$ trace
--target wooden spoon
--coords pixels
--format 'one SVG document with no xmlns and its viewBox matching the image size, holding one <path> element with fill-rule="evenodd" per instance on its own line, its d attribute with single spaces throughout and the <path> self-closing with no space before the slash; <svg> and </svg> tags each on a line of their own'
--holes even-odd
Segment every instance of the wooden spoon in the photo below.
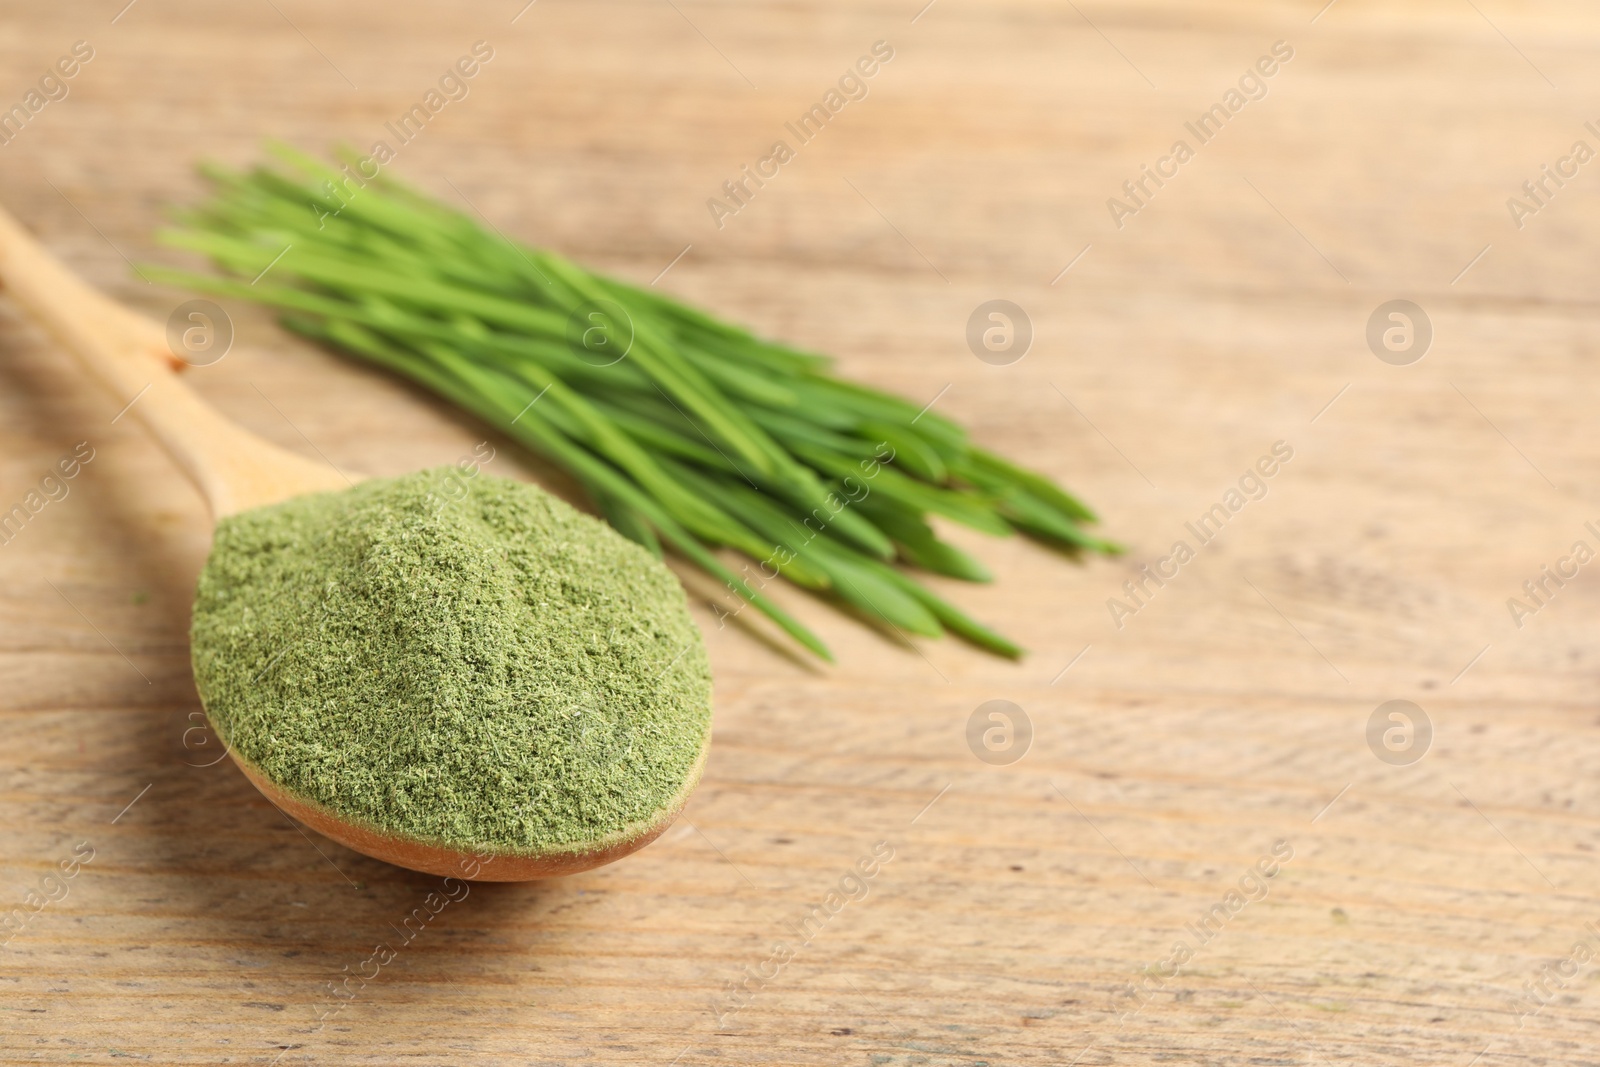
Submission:
<svg viewBox="0 0 1600 1067">
<path fill-rule="evenodd" d="M 33 239 L 7 212 L 0 208 L 0 284 L 80 360 L 81 365 L 138 418 L 206 498 L 214 520 L 307 493 L 344 490 L 357 478 L 295 455 L 240 428 L 217 413 L 179 380 L 173 370 L 186 364 L 169 349 L 165 329 L 89 287 Z M 228 752 L 245 775 L 271 803 L 316 831 L 354 850 L 403 867 L 434 874 L 482 880 L 521 881 L 574 873 L 617 860 L 653 841 L 676 819 L 698 779 L 706 757 L 705 748 L 681 791 L 657 818 L 631 826 L 583 851 L 529 854 L 460 850 L 400 836 L 349 819 L 283 788 L 235 751 Z"/>
</svg>

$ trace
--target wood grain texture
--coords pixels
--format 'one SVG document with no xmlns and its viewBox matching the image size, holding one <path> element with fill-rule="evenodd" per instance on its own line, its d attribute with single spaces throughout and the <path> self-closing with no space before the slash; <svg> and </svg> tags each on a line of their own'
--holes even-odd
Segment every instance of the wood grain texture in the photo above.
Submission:
<svg viewBox="0 0 1600 1067">
<path fill-rule="evenodd" d="M 850 376 L 937 403 L 990 445 L 1055 474 L 1101 509 L 1126 558 L 1071 565 L 1027 543 L 951 532 L 994 566 L 993 586 L 940 586 L 1034 650 L 1013 666 L 949 640 L 901 649 L 791 590 L 780 598 L 840 653 L 836 669 L 810 669 L 698 605 L 718 680 L 715 741 L 704 781 L 678 826 L 628 861 L 547 885 L 483 885 L 399 935 L 438 884 L 301 833 L 201 742 L 187 660 L 187 604 L 210 537 L 203 504 L 136 426 L 0 299 L 0 510 L 23 497 L 80 440 L 96 458 L 0 552 L 0 907 L 18 905 L 85 841 L 94 855 L 0 952 L 0 1059 L 22 1063 L 1278 1064 L 1590 1064 L 1600 1061 L 1600 964 L 1566 962 L 1600 918 L 1595 849 L 1600 846 L 1600 586 L 1587 568 L 1518 628 L 1505 603 L 1598 523 L 1593 254 L 1600 236 L 1592 162 L 1518 230 L 1505 202 L 1600 120 L 1600 16 L 1576 0 L 1232 3 L 843 3 L 583 2 L 316 5 L 98 1 L 4 6 L 0 105 L 9 106 L 77 39 L 93 42 L 94 60 L 0 152 L 0 196 L 46 244 L 106 291 L 161 320 L 186 296 L 142 283 L 126 261 L 176 258 L 152 243 L 164 209 L 199 195 L 194 159 L 253 160 L 263 139 L 368 145 L 479 38 L 496 56 L 395 160 L 395 173 L 480 212 L 498 228 L 646 283 L 692 244 L 659 285 L 759 329 L 838 356 Z M 285 337 L 260 313 L 233 304 L 237 350 L 190 379 L 222 412 L 291 450 L 377 475 L 452 461 L 491 432 L 398 382 Z M 719 231 L 704 204 L 880 38 L 896 56 L 834 121 Z M 1105 204 L 1280 39 L 1295 57 L 1120 230 Z M 1280 439 L 1295 458 L 1119 631 L 1105 606 Z M 964 324 L 977 303 L 999 296 L 1026 308 L 1037 336 L 1025 360 L 991 367 L 966 350 Z M 1394 297 L 1422 304 L 1437 334 L 1421 363 L 1390 367 L 1366 350 L 1367 316 Z M 989 767 L 967 749 L 967 718 L 991 698 L 1025 707 L 1035 735 L 1023 760 Z M 1175 974 L 1162 961 L 1279 839 L 1294 857 Z M 1391 767 L 1367 747 L 1368 716 L 1389 699 L 1417 701 L 1435 728 L 1425 759 Z M 768 979 L 749 979 L 880 841 L 894 857 Z M 389 941 L 399 952 L 346 1005 L 328 991 Z M 492 469 L 563 485 L 506 445 Z M 1543 981 L 1549 1004 L 1524 1018 L 1526 984 Z"/>
</svg>

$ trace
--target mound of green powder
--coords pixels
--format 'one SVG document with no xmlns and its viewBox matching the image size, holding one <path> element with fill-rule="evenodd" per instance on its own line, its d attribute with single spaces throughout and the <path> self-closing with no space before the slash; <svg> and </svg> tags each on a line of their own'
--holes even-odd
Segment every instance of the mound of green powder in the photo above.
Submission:
<svg viewBox="0 0 1600 1067">
<path fill-rule="evenodd" d="M 198 587 L 192 626 L 192 657 L 200 697 L 224 741 L 279 785 L 348 819 L 391 833 L 449 847 L 520 853 L 581 851 L 635 833 L 683 796 L 711 727 L 711 681 L 707 658 L 678 579 L 646 550 L 535 486 L 483 475 L 466 482 L 448 467 L 290 500 L 222 519 Z"/>
</svg>

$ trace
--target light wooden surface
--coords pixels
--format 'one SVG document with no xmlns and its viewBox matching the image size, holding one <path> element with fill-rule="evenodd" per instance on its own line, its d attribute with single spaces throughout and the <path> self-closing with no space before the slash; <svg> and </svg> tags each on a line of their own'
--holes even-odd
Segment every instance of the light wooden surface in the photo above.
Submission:
<svg viewBox="0 0 1600 1067">
<path fill-rule="evenodd" d="M 659 285 L 766 331 L 839 356 L 848 374 L 939 404 L 987 443 L 1055 474 L 1099 507 L 1130 556 L 1074 566 L 1028 544 L 954 533 L 994 565 L 997 582 L 950 592 L 1035 651 L 1015 666 L 948 641 L 898 649 L 799 594 L 783 599 L 841 653 L 837 669 L 811 671 L 699 607 L 717 674 L 717 728 L 706 779 L 679 827 L 627 862 L 548 885 L 472 887 L 327 1022 L 328 984 L 358 970 L 437 884 L 300 834 L 199 741 L 185 639 L 189 597 L 209 539 L 204 505 L 136 426 L 0 299 L 0 511 L 21 500 L 81 440 L 95 457 L 0 553 L 0 907 L 16 906 L 85 841 L 94 856 L 0 953 L 0 1056 L 7 1062 L 871 1064 L 1580 1064 L 1600 1061 L 1600 963 L 1583 963 L 1526 1019 L 1525 986 L 1597 938 L 1600 829 L 1600 581 L 1586 568 L 1519 630 L 1505 604 L 1598 521 L 1593 261 L 1600 233 L 1592 162 L 1518 231 L 1505 202 L 1600 117 L 1600 17 L 1579 2 L 1337 0 L 1249 4 L 1008 2 L 727 4 L 540 0 L 470 4 L 214 4 L 6 4 L 0 104 L 8 105 L 79 38 L 96 57 L 0 154 L 0 198 L 52 248 L 105 290 L 162 320 L 186 295 L 143 285 L 124 261 L 166 257 L 151 241 L 164 207 L 196 196 L 195 158 L 254 159 L 261 138 L 367 144 L 480 37 L 496 56 L 396 159 L 396 172 L 445 196 L 463 196 L 499 228 L 647 283 L 691 244 Z M 231 418 L 300 454 L 383 475 L 454 460 L 488 432 L 402 384 L 286 338 L 260 314 L 234 305 L 238 349 L 190 380 Z M 897 52 L 870 87 L 719 232 L 703 203 L 881 38 Z M 1122 229 L 1105 202 L 1280 39 L 1295 58 Z M 1119 632 L 1105 603 L 1281 439 L 1295 458 Z M 726 997 L 880 840 L 895 857 L 734 1014 Z M 1173 946 L 1280 839 L 1294 858 L 1175 975 L 1161 969 Z M 1363 340 L 1372 309 L 1402 296 L 1425 307 L 1437 333 L 1428 357 L 1407 368 L 1380 363 Z M 967 315 L 996 296 L 1027 308 L 1037 339 L 1021 363 L 990 367 L 965 349 Z M 1036 736 L 1021 762 L 992 768 L 967 749 L 967 717 L 990 698 L 1024 706 Z M 1418 702 L 1436 731 L 1425 759 L 1392 767 L 1368 750 L 1367 718 L 1391 698 Z M 505 447 L 493 469 L 561 484 Z M 1151 973 L 1141 1010 L 1118 992 Z"/>
</svg>

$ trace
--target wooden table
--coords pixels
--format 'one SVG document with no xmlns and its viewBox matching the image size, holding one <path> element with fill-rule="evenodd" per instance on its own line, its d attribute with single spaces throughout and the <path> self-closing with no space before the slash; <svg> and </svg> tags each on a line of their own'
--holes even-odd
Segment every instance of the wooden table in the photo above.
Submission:
<svg viewBox="0 0 1600 1067">
<path fill-rule="evenodd" d="M 248 162 L 267 136 L 312 148 L 377 140 L 479 39 L 494 56 L 395 158 L 394 172 L 478 212 L 499 230 L 657 284 L 772 334 L 839 355 L 844 371 L 960 417 L 980 440 L 1052 473 L 1098 506 L 1127 556 L 1072 564 L 1030 544 L 952 531 L 996 569 L 993 586 L 941 586 L 1034 651 L 1011 665 L 950 640 L 899 648 L 791 589 L 781 599 L 840 652 L 836 669 L 812 669 L 697 604 L 718 677 L 715 746 L 705 781 L 678 827 L 628 862 L 551 884 L 474 886 L 345 1004 L 328 987 L 356 970 L 435 884 L 301 833 L 201 744 L 184 635 L 209 523 L 198 498 L 135 424 L 0 300 L 0 511 L 21 500 L 80 441 L 95 458 L 0 551 L 0 907 L 61 891 L 0 952 L 0 1055 L 7 1062 L 870 1064 L 1574 1064 L 1599 1062 L 1600 838 L 1600 564 L 1513 613 L 1507 600 L 1597 535 L 1593 254 L 1600 236 L 1593 163 L 1561 162 L 1600 114 L 1600 16 L 1577 0 L 1227 3 L 702 3 L 265 3 L 7 4 L 0 105 L 10 106 L 80 39 L 95 56 L 0 152 L 3 202 L 89 279 L 161 320 L 187 295 L 141 283 L 126 261 L 180 260 L 153 242 L 165 208 L 197 198 L 196 158 Z M 290 339 L 258 312 L 233 304 L 237 350 L 190 381 L 230 417 L 294 450 L 380 475 L 452 461 L 489 431 L 403 384 Z M 966 320 L 990 298 L 1024 307 L 1036 337 L 1020 362 L 993 366 L 968 350 Z M 968 718 L 994 698 L 1025 708 L 1034 735 L 1023 759 L 991 766 L 968 749 Z M 1365 338 L 1374 309 L 1398 298 L 1421 306 L 1435 334 L 1420 362 L 1382 362 Z M 809 144 L 785 133 L 879 39 L 895 54 Z M 706 202 L 779 139 L 796 155 L 718 229 Z M 1187 129 L 1281 41 L 1293 52 L 1227 122 L 1204 143 Z M 1432 741 L 1380 760 L 1368 722 L 1391 699 L 1421 707 Z M 1182 539 L 1196 552 L 1118 628 L 1106 603 Z M 804 942 L 794 930 L 880 841 L 894 856 Z M 1234 514 L 1225 495 L 1280 440 L 1294 455 Z M 1519 219 L 1506 204 L 1545 165 L 1579 171 Z M 1204 546 L 1186 527 L 1221 501 L 1226 529 Z M 556 480 L 503 442 L 501 473 Z M 1125 198 L 1144 164 L 1170 175 Z"/>
</svg>

